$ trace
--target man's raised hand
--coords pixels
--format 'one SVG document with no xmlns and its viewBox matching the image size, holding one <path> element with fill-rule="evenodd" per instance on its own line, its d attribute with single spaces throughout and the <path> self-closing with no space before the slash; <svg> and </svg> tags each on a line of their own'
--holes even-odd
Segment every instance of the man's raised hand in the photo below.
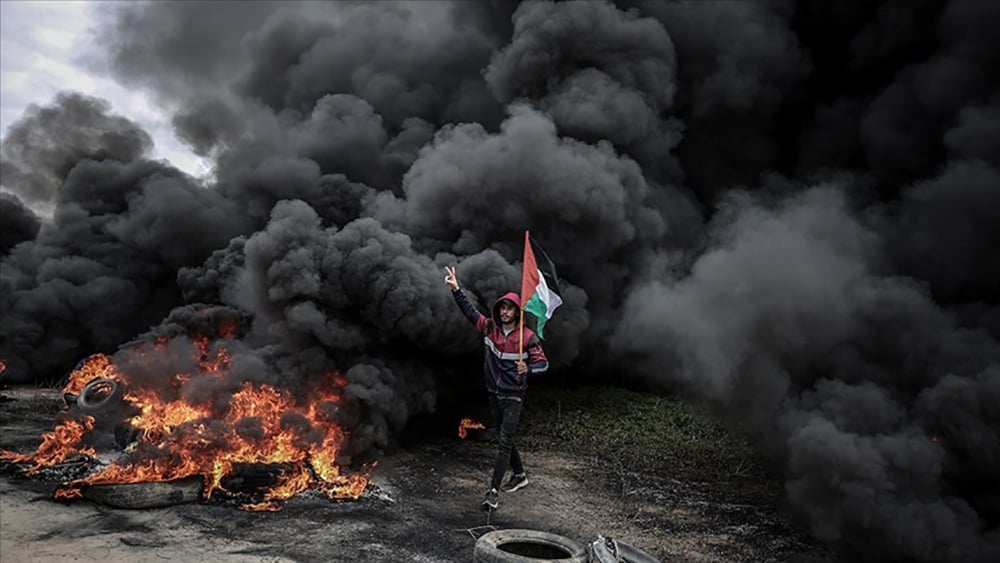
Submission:
<svg viewBox="0 0 1000 563">
<path fill-rule="evenodd" d="M 446 265 L 445 269 L 447 274 L 444 279 L 445 283 L 454 291 L 459 290 L 459 284 L 457 280 L 455 269 L 454 267 L 447 267 Z"/>
</svg>

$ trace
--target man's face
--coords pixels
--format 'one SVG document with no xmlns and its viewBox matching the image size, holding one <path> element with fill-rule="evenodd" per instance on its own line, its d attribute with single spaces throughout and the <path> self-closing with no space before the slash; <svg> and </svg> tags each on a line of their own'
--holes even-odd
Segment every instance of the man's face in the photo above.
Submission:
<svg viewBox="0 0 1000 563">
<path fill-rule="evenodd" d="M 505 324 L 511 323 L 515 320 L 518 309 L 508 301 L 502 301 L 499 309 L 501 322 Z"/>
</svg>

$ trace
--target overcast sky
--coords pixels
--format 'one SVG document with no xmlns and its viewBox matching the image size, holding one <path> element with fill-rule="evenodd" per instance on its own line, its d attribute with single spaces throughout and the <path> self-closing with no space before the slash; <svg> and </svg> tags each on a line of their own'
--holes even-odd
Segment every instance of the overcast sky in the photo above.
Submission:
<svg viewBox="0 0 1000 563">
<path fill-rule="evenodd" d="M 108 100 L 112 105 L 113 111 L 139 123 L 153 138 L 156 145 L 154 156 L 165 159 L 192 175 L 201 176 L 209 172 L 208 163 L 193 154 L 173 136 L 168 118 L 154 106 L 151 98 L 142 92 L 124 87 L 111 79 L 102 56 L 93 46 L 91 30 L 101 9 L 106 7 L 107 2 L 1 0 L 0 5 L 0 113 L 0 126 L 4 137 L 9 126 L 20 117 L 30 104 L 48 105 L 60 90 L 72 90 Z"/>
</svg>

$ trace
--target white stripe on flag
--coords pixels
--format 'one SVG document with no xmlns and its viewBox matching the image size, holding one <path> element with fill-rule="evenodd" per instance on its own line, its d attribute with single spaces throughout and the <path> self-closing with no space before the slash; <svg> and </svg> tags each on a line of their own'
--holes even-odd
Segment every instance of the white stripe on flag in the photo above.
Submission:
<svg viewBox="0 0 1000 563">
<path fill-rule="evenodd" d="M 562 304 L 561 298 L 555 293 L 550 291 L 547 285 L 544 275 L 539 270 L 539 282 L 536 288 L 536 292 L 539 297 L 546 307 L 545 316 L 546 320 L 552 317 L 554 310 Z"/>
</svg>

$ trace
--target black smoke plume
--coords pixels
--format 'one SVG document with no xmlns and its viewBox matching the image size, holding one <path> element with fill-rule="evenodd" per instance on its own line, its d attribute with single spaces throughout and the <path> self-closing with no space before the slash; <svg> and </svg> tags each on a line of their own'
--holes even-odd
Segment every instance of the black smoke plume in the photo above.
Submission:
<svg viewBox="0 0 1000 563">
<path fill-rule="evenodd" d="M 41 226 L 41 222 L 37 215 L 16 196 L 5 192 L 0 194 L 0 216 L 5 221 L 0 229 L 0 256 L 6 256 L 18 243 L 33 240 L 36 236 Z"/>
<path fill-rule="evenodd" d="M 457 265 L 461 285 L 484 304 L 518 285 L 522 232 L 529 228 L 560 266 L 565 302 L 545 331 L 554 370 L 572 370 L 575 382 L 603 382 L 610 369 L 667 392 L 684 393 L 748 422 L 771 463 L 786 477 L 786 496 L 806 527 L 854 560 L 985 561 L 1000 558 L 1000 415 L 1000 156 L 1000 4 L 973 0 L 934 0 L 840 3 L 795 1 L 621 2 L 152 3 L 112 5 L 102 14 L 100 38 L 116 78 L 153 96 L 172 116 L 177 135 L 215 163 L 214 179 L 203 184 L 148 156 L 150 137 L 103 102 L 70 92 L 28 112 L 3 138 L 3 196 L 0 350 L 12 382 L 56 380 L 83 355 L 162 337 L 185 345 L 192 326 L 239 318 L 239 377 L 291 386 L 330 369 L 343 371 L 352 405 L 341 414 L 353 437 L 347 456 L 385 448 L 411 416 L 473 392 L 479 354 L 475 337 L 442 283 L 444 265 Z M 55 210 L 39 218 L 20 203 Z M 226 387 L 203 390 L 225 398 Z"/>
</svg>

